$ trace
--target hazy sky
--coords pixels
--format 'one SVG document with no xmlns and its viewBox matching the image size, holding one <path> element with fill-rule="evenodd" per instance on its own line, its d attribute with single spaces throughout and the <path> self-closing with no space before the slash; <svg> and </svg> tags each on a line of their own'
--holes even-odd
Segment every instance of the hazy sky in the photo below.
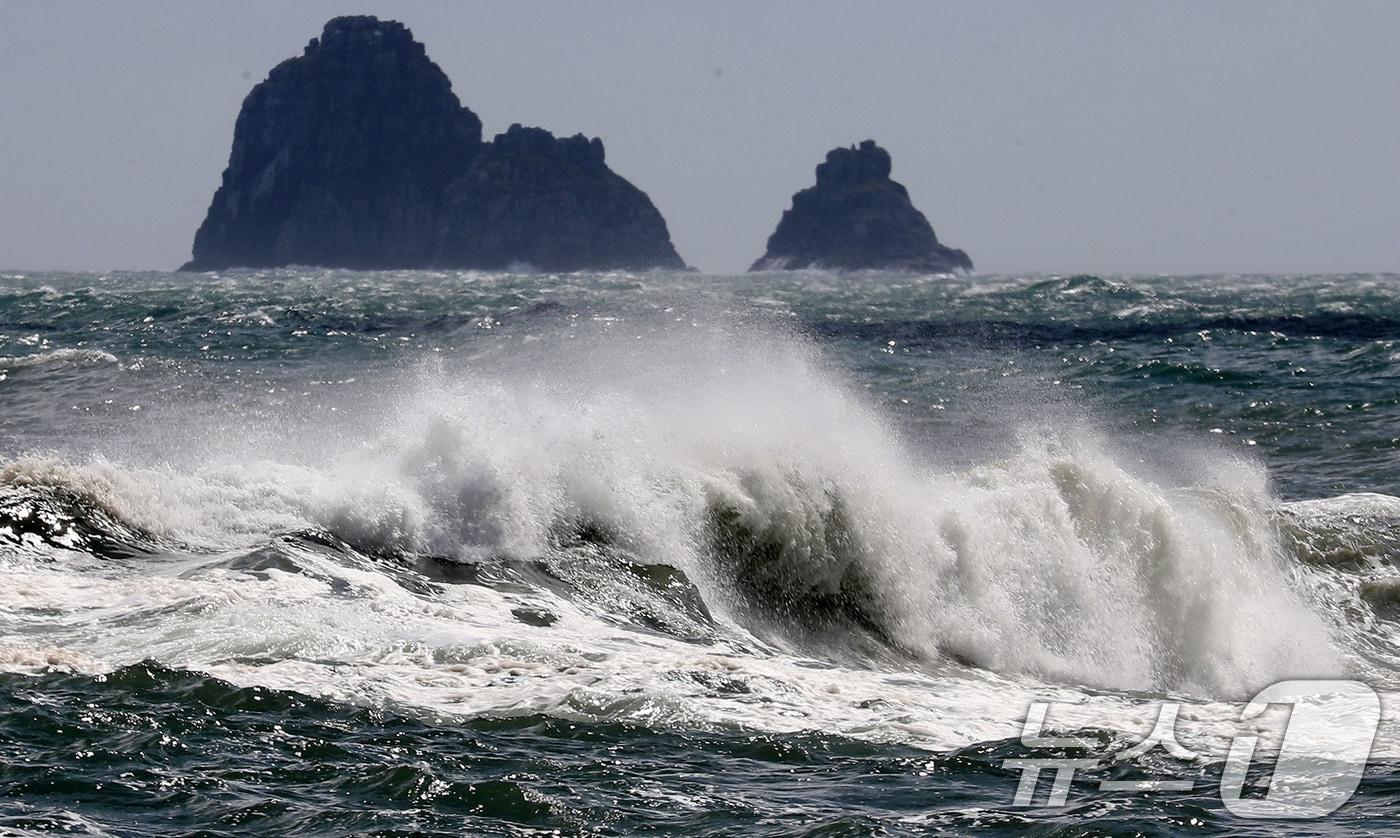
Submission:
<svg viewBox="0 0 1400 838">
<path fill-rule="evenodd" d="M 666 218 L 682 258 L 706 271 L 740 271 L 758 256 L 793 192 L 813 182 L 813 169 L 830 147 L 872 137 L 892 152 L 895 173 L 946 243 L 967 249 L 983 272 L 1400 271 L 1400 3 L 1376 2 L 916 2 L 280 2 L 0 2 L 0 268 L 172 268 L 184 261 L 227 159 L 240 101 L 278 60 L 297 54 L 329 16 L 368 12 L 405 21 L 492 135 L 515 121 L 604 138 L 610 166 L 649 193 Z"/>
</svg>

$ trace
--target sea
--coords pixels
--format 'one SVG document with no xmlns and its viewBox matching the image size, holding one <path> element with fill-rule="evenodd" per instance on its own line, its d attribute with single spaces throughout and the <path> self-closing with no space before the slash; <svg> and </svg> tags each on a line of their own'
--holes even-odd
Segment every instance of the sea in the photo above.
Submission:
<svg viewBox="0 0 1400 838">
<path fill-rule="evenodd" d="M 1343 835 L 1400 831 L 1400 730 L 1390 697 L 1400 684 L 1400 275 L 930 276 L 823 272 L 562 274 L 289 269 L 198 274 L 0 272 L 0 835 L 576 835 L 580 836 Z"/>
</svg>

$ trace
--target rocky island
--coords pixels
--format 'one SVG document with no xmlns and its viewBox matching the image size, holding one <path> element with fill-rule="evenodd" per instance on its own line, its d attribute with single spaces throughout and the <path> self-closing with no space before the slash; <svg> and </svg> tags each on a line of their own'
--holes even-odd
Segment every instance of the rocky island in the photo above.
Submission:
<svg viewBox="0 0 1400 838">
<path fill-rule="evenodd" d="M 890 179 L 892 163 L 889 153 L 869 139 L 854 147 L 833 149 L 816 169 L 816 185 L 797 192 L 768 242 L 766 253 L 749 270 L 773 270 L 819 268 L 851 270 L 880 269 L 941 273 L 973 270 L 972 262 L 964 251 L 941 245 L 927 218 L 912 204 L 905 186 Z"/>
<path fill-rule="evenodd" d="M 607 167 L 601 140 L 582 137 L 556 138 L 547 130 L 516 126 L 484 143 L 480 118 L 461 104 L 448 79 L 403 24 L 367 16 L 333 18 L 299 56 L 283 61 L 247 95 L 237 118 L 229 164 L 196 236 L 187 270 L 304 265 L 361 269 L 434 267 L 496 269 L 525 266 L 548 271 L 683 268 L 663 218 L 646 194 Z"/>
</svg>

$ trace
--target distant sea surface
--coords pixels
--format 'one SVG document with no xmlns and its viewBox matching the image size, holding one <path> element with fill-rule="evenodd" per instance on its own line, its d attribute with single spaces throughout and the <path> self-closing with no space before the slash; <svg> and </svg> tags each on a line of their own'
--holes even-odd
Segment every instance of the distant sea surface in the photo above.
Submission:
<svg viewBox="0 0 1400 838">
<path fill-rule="evenodd" d="M 1386 703 L 1373 758 L 1354 800 L 1320 821 L 1248 821 L 1220 802 L 1221 766 L 1246 701 L 1265 685 L 1296 676 L 1358 679 L 1389 695 L 1400 678 L 1400 277 L 1387 275 L 1159 277 L 611 274 L 563 275 L 291 270 L 213 274 L 0 272 L 0 835 L 504 835 L 1347 834 L 1400 829 L 1400 729 Z M 1046 808 L 1047 772 L 1030 807 L 1015 804 L 1020 759 L 1054 756 L 1020 739 L 1031 702 L 1050 702 L 1049 728 L 1077 733 L 1098 764 L 1077 772 L 1064 806 Z M 1151 730 L 1164 700 L 1178 706 L 1175 739 L 1195 757 L 1124 753 Z M 1190 790 L 1121 791 L 1101 783 L 1142 777 L 1191 781 Z M 1354 724 L 1352 709 L 1317 698 L 1330 724 Z M 1263 795 L 1271 758 L 1261 745 L 1250 793 Z"/>
</svg>

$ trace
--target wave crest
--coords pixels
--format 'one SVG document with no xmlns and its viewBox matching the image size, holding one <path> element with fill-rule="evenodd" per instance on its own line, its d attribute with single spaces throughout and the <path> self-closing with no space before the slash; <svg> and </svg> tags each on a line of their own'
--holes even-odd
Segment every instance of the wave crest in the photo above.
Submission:
<svg viewBox="0 0 1400 838">
<path fill-rule="evenodd" d="M 1328 621 L 1310 603 L 1276 527 L 1276 505 L 1261 469 L 1243 461 L 1203 457 L 1170 480 L 1091 433 L 1030 427 L 1015 450 L 966 473 L 953 473 L 913 449 L 800 342 L 737 331 L 727 335 L 649 341 L 642 356 L 633 342 L 552 348 L 492 372 L 427 370 L 409 391 L 380 406 L 379 433 L 338 441 L 341 451 L 319 462 L 276 462 L 236 448 L 227 460 L 150 468 L 28 460 L 0 471 L 0 484 L 71 485 L 141 530 L 212 549 L 318 526 L 359 549 L 473 562 L 543 560 L 563 576 L 613 567 L 580 586 L 603 591 L 605 574 L 670 566 L 699 591 L 703 616 L 805 648 L 822 649 L 844 634 L 873 639 L 888 649 L 929 661 L 953 658 L 991 669 L 1101 686 L 1236 695 L 1283 677 L 1335 673 L 1343 667 Z M 566 562 L 601 544 L 625 561 Z M 559 534 L 583 531 L 597 536 L 564 544 Z"/>
</svg>

